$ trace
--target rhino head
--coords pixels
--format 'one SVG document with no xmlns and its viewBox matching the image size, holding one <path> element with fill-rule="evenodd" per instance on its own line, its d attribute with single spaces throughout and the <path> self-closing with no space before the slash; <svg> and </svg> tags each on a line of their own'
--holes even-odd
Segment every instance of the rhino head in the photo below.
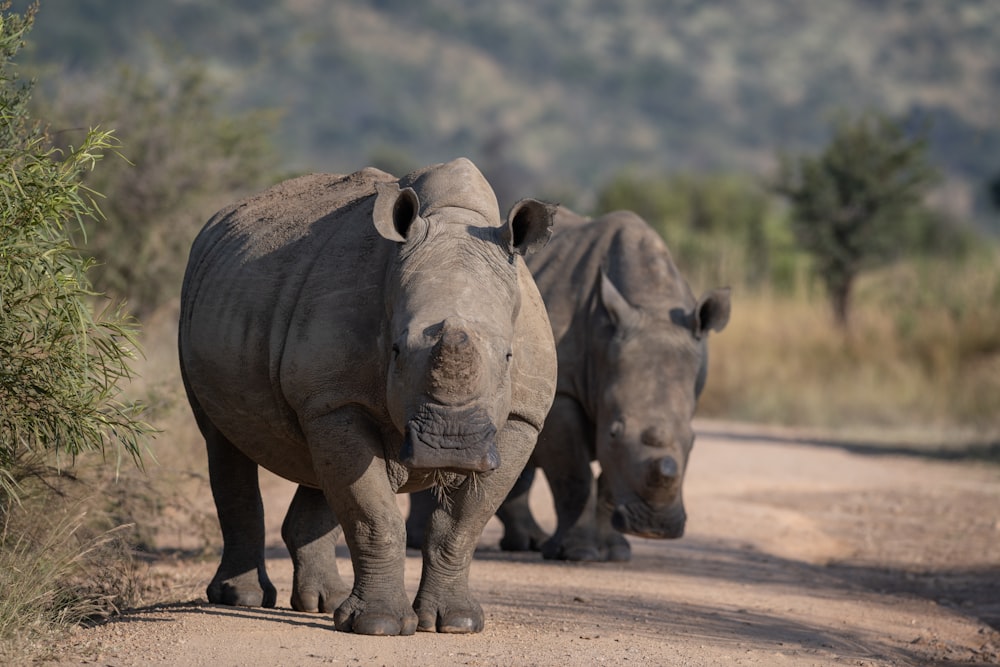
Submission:
<svg viewBox="0 0 1000 667">
<path fill-rule="evenodd" d="M 611 335 L 602 360 L 602 389 L 597 412 L 597 457 L 602 468 L 601 501 L 610 507 L 613 528 L 621 532 L 649 538 L 677 538 L 683 534 L 686 518 L 682 494 L 683 480 L 694 437 L 691 423 L 707 372 L 707 335 L 710 330 L 721 331 L 728 322 L 730 311 L 729 289 L 712 290 L 690 307 L 674 307 L 661 314 L 631 306 L 602 270 L 598 295 L 607 317 L 606 329 Z"/>
<path fill-rule="evenodd" d="M 396 260 L 389 268 L 386 293 L 386 404 L 394 425 L 404 437 L 398 460 L 412 470 L 439 470 L 463 473 L 492 471 L 501 465 L 496 436 L 510 414 L 516 324 L 521 302 L 517 257 L 545 244 L 550 235 L 553 206 L 534 200 L 522 200 L 513 206 L 506 221 L 501 225 L 494 193 L 470 161 L 459 160 L 432 171 L 418 172 L 396 183 L 379 183 L 373 214 L 375 226 L 381 236 L 398 244 Z"/>
</svg>

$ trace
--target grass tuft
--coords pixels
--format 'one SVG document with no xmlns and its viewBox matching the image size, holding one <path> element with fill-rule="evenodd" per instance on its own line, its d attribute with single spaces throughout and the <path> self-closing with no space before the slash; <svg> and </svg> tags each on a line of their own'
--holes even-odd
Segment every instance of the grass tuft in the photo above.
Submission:
<svg viewBox="0 0 1000 667">
<path fill-rule="evenodd" d="M 23 475 L 20 485 L 23 492 L 19 500 L 11 496 L 4 497 L 0 509 L 0 609 L 0 663 L 15 664 L 43 656 L 49 649 L 51 639 L 70 626 L 106 618 L 139 601 L 138 578 L 127 542 L 130 525 L 107 529 L 107 519 L 91 508 L 96 504 L 92 500 L 73 498 L 61 488 L 75 483 L 62 476 L 48 479 L 40 475 Z"/>
</svg>

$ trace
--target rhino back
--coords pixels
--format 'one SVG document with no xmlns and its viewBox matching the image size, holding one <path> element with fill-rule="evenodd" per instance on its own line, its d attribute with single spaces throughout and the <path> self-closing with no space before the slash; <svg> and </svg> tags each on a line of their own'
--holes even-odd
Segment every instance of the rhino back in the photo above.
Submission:
<svg viewBox="0 0 1000 667">
<path fill-rule="evenodd" d="M 206 415 L 232 440 L 240 440 L 258 462 L 297 481 L 309 483 L 312 474 L 298 420 L 310 401 L 354 401 L 379 410 L 378 365 L 358 362 L 371 359 L 376 348 L 371 342 L 380 332 L 383 306 L 379 297 L 393 244 L 379 237 L 370 223 L 375 182 L 394 179 L 382 171 L 367 169 L 348 176 L 314 174 L 287 181 L 220 211 L 210 220 L 194 242 L 183 286 L 179 345 L 186 382 Z"/>
</svg>

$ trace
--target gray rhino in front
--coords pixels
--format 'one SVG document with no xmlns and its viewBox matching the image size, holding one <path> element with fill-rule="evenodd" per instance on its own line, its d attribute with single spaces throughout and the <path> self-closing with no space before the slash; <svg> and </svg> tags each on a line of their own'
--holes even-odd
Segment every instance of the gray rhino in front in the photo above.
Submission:
<svg viewBox="0 0 1000 667">
<path fill-rule="evenodd" d="M 696 299 L 659 235 L 635 213 L 621 211 L 587 220 L 564 208 L 557 209 L 552 241 L 528 262 L 547 307 L 557 345 L 559 369 L 557 395 L 530 463 L 543 469 L 554 496 L 558 523 L 556 533 L 547 540 L 528 510 L 527 493 L 530 483 L 519 482 L 498 513 L 505 527 L 503 548 L 516 550 L 541 547 L 545 557 L 573 560 L 628 560 L 631 550 L 622 533 L 653 538 L 676 538 L 683 534 L 686 518 L 682 495 L 683 478 L 694 439 L 691 422 L 707 373 L 707 337 L 710 330 L 722 331 L 731 315 L 729 289 L 716 289 Z M 590 464 L 599 461 L 602 475 L 595 483 Z"/>
<path fill-rule="evenodd" d="M 274 606 L 276 593 L 265 572 L 263 511 L 257 477 L 258 465 L 299 484 L 281 528 L 295 568 L 291 606 L 300 611 L 333 611 L 337 630 L 396 636 L 420 631 L 475 632 L 483 629 L 483 611 L 468 589 L 469 568 L 478 536 L 526 463 L 554 396 L 556 367 L 553 339 L 542 300 L 521 256 L 548 240 L 553 207 L 531 199 L 517 203 L 502 225 L 493 191 L 471 161 L 462 159 L 416 171 L 401 180 L 371 167 L 350 175 L 310 175 L 290 180 L 218 212 L 193 243 L 182 291 L 178 342 L 182 375 L 194 415 L 207 444 L 210 478 L 224 541 L 221 563 L 207 590 L 210 603 Z M 429 521 L 420 587 L 411 606 L 404 590 L 405 532 L 394 494 L 433 487 L 449 496 Z M 341 527 L 351 553 L 355 581 L 350 591 L 339 575 L 334 558 Z"/>
</svg>

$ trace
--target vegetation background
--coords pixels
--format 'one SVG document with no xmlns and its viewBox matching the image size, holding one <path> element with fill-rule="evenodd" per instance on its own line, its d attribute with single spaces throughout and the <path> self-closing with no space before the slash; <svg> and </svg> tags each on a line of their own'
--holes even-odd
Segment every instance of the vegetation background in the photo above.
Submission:
<svg viewBox="0 0 1000 667">
<path fill-rule="evenodd" d="M 24 60 L 39 77 L 42 114 L 68 137 L 97 123 L 115 129 L 132 166 L 96 172 L 94 187 L 107 195 L 108 226 L 93 233 L 89 244 L 105 267 L 98 272 L 98 287 L 125 295 L 141 318 L 176 296 L 187 246 L 200 224 L 226 199 L 299 171 L 350 171 L 370 163 L 397 173 L 464 154 L 483 168 L 505 208 L 522 195 L 546 197 L 588 214 L 619 207 L 636 209 L 663 233 L 697 292 L 725 283 L 734 286 L 734 318 L 728 330 L 713 340 L 713 368 L 700 414 L 830 427 L 909 426 L 925 429 L 992 429 L 997 423 L 1000 274 L 994 247 L 1000 216 L 989 190 L 1000 178 L 1000 6 L 987 0 L 813 3 L 775 0 L 754 3 L 629 1 L 610 7 L 596 0 L 466 3 L 457 0 L 306 2 L 292 0 L 134 3 L 105 0 L 44 0 Z M 905 131 L 926 134 L 928 159 L 942 176 L 929 199 L 935 221 L 921 243 L 899 249 L 894 263 L 858 277 L 852 330 L 846 337 L 832 327 L 823 286 L 794 241 L 786 205 L 769 190 L 780 156 L 817 151 L 829 140 L 837 115 L 873 111 L 892 116 Z"/>
<path fill-rule="evenodd" d="M 158 529 L 195 532 L 193 549 L 218 546 L 211 509 L 185 506 L 186 488 L 205 484 L 202 448 L 183 399 L 175 353 L 176 302 L 188 246 L 202 224 L 220 205 L 292 174 L 308 171 L 350 172 L 369 163 L 397 173 L 464 154 L 477 163 L 495 186 L 503 209 L 522 196 L 549 198 L 589 215 L 620 207 L 638 211 L 664 236 L 695 291 L 733 286 L 733 317 L 726 331 L 712 336 L 710 377 L 699 415 L 801 426 L 997 459 L 1000 444 L 1000 4 L 987 0 L 850 0 L 834 3 L 796 1 L 510 0 L 496 4 L 451 0 L 246 0 L 131 2 L 119 0 L 44 0 L 19 62 L 22 74 L 38 78 L 32 105 L 59 146 L 78 145 L 93 126 L 113 128 L 125 160 L 104 160 L 87 178 L 105 218 L 76 240 L 100 265 L 91 271 L 96 290 L 125 299 L 143 327 L 144 357 L 125 393 L 148 404 L 147 419 L 163 432 L 150 448 L 149 475 L 123 469 L 118 482 L 98 494 L 114 524 L 133 523 L 131 540 L 153 553 Z M 912 235 L 855 281 L 849 329 L 838 326 L 811 257 L 797 243 L 790 209 L 773 188 L 781 157 L 816 154 L 830 141 L 837 119 L 871 112 L 891 116 L 905 133 L 925 137 L 928 160 L 940 174 Z"/>
</svg>

